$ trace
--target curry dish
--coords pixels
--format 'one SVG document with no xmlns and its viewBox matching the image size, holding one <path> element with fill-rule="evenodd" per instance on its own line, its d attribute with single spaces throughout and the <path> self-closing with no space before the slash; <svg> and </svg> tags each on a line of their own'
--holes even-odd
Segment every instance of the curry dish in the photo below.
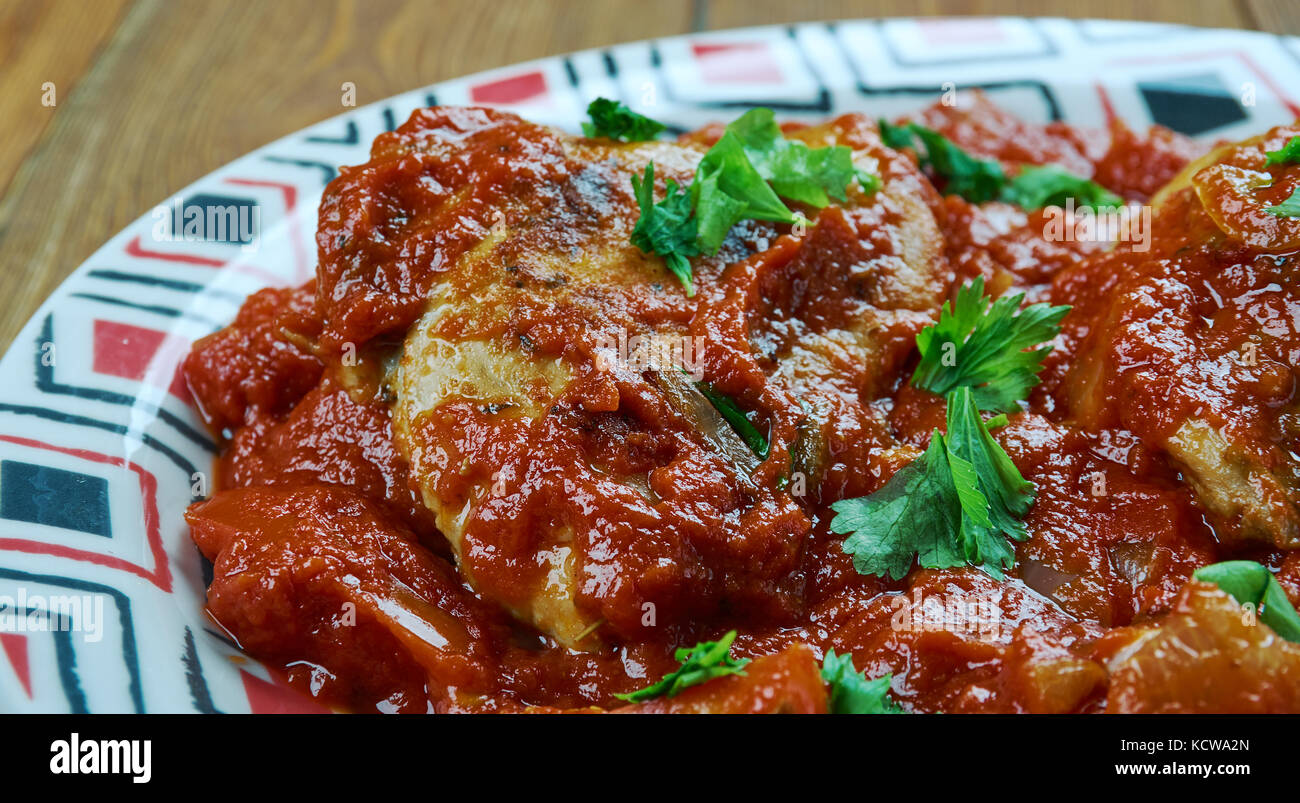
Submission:
<svg viewBox="0 0 1300 803">
<path fill-rule="evenodd" d="M 1300 649 L 1291 600 L 1300 600 L 1300 213 L 1300 125 L 1208 149 L 1172 132 L 1025 124 L 975 95 L 892 124 L 852 113 L 815 126 L 770 124 L 762 112 L 671 139 L 643 116 L 648 136 L 599 124 L 583 138 L 485 108 L 430 107 L 374 142 L 369 163 L 340 170 L 319 207 L 317 279 L 252 295 L 229 327 L 196 343 L 183 371 L 207 424 L 223 441 L 216 493 L 187 512 L 195 543 L 214 566 L 207 611 L 243 648 L 319 700 L 349 711 L 954 712 L 1300 712 Z M 1120 220 L 1104 237 L 1077 224 Z"/>
</svg>

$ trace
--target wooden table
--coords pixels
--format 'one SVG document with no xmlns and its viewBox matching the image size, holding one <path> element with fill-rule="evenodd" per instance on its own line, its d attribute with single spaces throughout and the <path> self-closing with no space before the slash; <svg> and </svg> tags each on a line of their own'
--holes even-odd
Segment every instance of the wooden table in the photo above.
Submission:
<svg viewBox="0 0 1300 803">
<path fill-rule="evenodd" d="M 611 3 L 570 0 L 379 0 L 275 0 L 271 2 L 179 2 L 175 0 L 0 0 L 0 240 L 3 268 L 0 272 L 0 349 L 7 349 L 21 326 L 67 274 L 117 231 L 183 186 L 256 147 L 340 112 L 340 85 L 347 80 L 356 84 L 358 105 L 441 80 L 528 59 L 631 40 L 738 26 L 861 17 L 981 14 L 1111 17 L 1300 33 L 1300 5 L 1291 0 L 1109 0 L 1087 3 L 1074 0 L 620 0 Z M 42 105 L 46 84 L 54 84 L 54 106 Z"/>
</svg>

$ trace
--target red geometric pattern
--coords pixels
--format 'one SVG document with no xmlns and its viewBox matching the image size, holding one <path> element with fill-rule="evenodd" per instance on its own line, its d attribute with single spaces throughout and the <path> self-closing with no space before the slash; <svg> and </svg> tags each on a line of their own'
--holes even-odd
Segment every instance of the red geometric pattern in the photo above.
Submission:
<svg viewBox="0 0 1300 803">
<path fill-rule="evenodd" d="M 97 373 L 109 375 L 168 389 L 172 394 L 185 401 L 190 398 L 180 370 L 180 362 L 191 346 L 188 340 L 160 331 L 119 322 L 96 319 L 93 323 L 93 370 Z"/>
<path fill-rule="evenodd" d="M 250 708 L 252 714 L 332 714 L 331 710 L 289 686 L 288 683 L 277 677 L 274 683 L 266 681 L 244 670 L 240 670 L 241 677 Z"/>
<path fill-rule="evenodd" d="M 540 70 L 472 86 L 469 92 L 472 102 L 478 104 L 495 104 L 500 105 L 521 103 L 535 100 L 547 94 L 548 90 L 545 76 Z"/>
<path fill-rule="evenodd" d="M 144 248 L 142 236 L 137 235 L 128 242 L 125 249 L 126 254 L 133 257 L 145 259 L 156 259 L 181 263 L 214 267 L 222 267 L 228 264 L 225 260 L 188 254 L 163 252 Z"/>
<path fill-rule="evenodd" d="M 743 83 L 766 84 L 780 83 L 784 80 L 782 72 L 767 43 L 762 41 L 731 43 L 692 43 L 691 51 L 697 63 L 702 78 L 709 83 Z"/>
<path fill-rule="evenodd" d="M 225 183 L 238 186 L 271 188 L 281 190 L 285 208 L 284 214 L 286 219 L 290 221 L 292 229 L 290 239 L 295 261 L 295 283 L 301 283 L 310 278 L 312 264 L 304 250 L 300 227 L 301 222 L 297 209 L 298 190 L 294 185 L 283 182 L 253 179 L 235 178 L 226 178 Z"/>
<path fill-rule="evenodd" d="M 27 636 L 18 634 L 0 634 L 0 646 L 4 651 L 20 682 L 24 688 L 26 695 L 30 699 L 32 694 L 30 672 L 27 649 Z"/>
</svg>

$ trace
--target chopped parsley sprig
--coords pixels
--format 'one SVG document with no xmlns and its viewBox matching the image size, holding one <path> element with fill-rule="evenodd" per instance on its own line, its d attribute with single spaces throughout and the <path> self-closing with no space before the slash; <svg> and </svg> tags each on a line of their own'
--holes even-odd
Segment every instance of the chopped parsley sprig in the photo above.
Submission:
<svg viewBox="0 0 1300 803">
<path fill-rule="evenodd" d="M 1017 402 L 1037 383 L 1043 360 L 1051 350 L 1050 346 L 1026 350 L 1035 345 L 1051 339 L 1060 331 L 1060 323 L 1071 307 L 1037 303 L 1020 310 L 1023 293 L 1005 295 L 992 302 L 985 296 L 983 277 L 959 289 L 954 305 L 944 302 L 938 323 L 924 328 L 915 338 L 921 358 L 911 380 L 913 386 L 942 396 L 958 386 L 971 387 L 980 410 L 1010 412 L 1018 409 Z"/>
<path fill-rule="evenodd" d="M 833 649 L 827 652 L 821 668 L 821 679 L 829 685 L 828 709 L 830 714 L 901 714 L 906 712 L 887 695 L 893 679 L 890 673 L 870 680 L 855 669 L 850 655 L 837 655 Z"/>
<path fill-rule="evenodd" d="M 1297 187 L 1290 196 L 1279 204 L 1267 207 L 1264 211 L 1270 214 L 1281 217 L 1300 217 L 1300 187 Z"/>
<path fill-rule="evenodd" d="M 1278 150 L 1266 151 L 1265 167 L 1280 164 L 1300 164 L 1300 136 L 1293 136 Z M 1279 204 L 1266 207 L 1265 212 L 1280 217 L 1300 218 L 1300 186 L 1294 190 L 1290 196 Z"/>
<path fill-rule="evenodd" d="M 730 646 L 737 636 L 737 631 L 732 630 L 716 642 L 701 642 L 690 648 L 677 648 L 675 658 L 681 663 L 680 667 L 649 687 L 631 693 L 613 695 L 619 699 L 634 703 L 662 697 L 674 697 L 687 688 L 701 684 L 718 677 L 730 675 L 745 675 L 744 667 L 750 663 L 750 659 L 734 659 L 729 654 Z"/>
<path fill-rule="evenodd" d="M 1300 163 L 1300 136 L 1292 136 L 1284 145 L 1281 149 L 1273 151 L 1265 151 L 1266 159 L 1265 166 L 1270 166 L 1276 164 L 1293 164 Z"/>
<path fill-rule="evenodd" d="M 845 189 L 857 175 L 847 146 L 812 148 L 802 141 L 784 139 L 771 108 L 758 108 L 750 111 L 731 124 L 728 129 L 741 143 L 746 155 L 763 179 L 767 181 L 779 196 L 818 208 L 824 207 L 832 200 L 847 202 Z"/>
<path fill-rule="evenodd" d="M 581 124 L 586 137 L 603 137 L 618 141 L 626 142 L 647 141 L 654 139 L 667 128 L 663 123 L 635 112 L 620 102 L 604 98 L 597 98 L 589 104 L 587 111 L 590 121 Z"/>
<path fill-rule="evenodd" d="M 1075 175 L 1056 165 L 1025 166 L 1013 177 L 1008 177 L 998 161 L 976 158 L 938 132 L 913 122 L 894 125 L 882 119 L 878 123 L 883 143 L 894 149 L 911 148 L 917 152 L 919 164 L 944 180 L 946 194 L 960 196 L 974 203 L 999 200 L 1031 210 L 1053 205 L 1062 206 L 1072 197 L 1078 208 L 1102 208 L 1123 206 L 1123 199 L 1093 181 Z"/>
<path fill-rule="evenodd" d="M 631 236 L 631 242 L 645 253 L 657 253 L 663 255 L 668 269 L 680 280 L 688 296 L 694 295 L 691 266 L 687 258 L 698 254 L 696 221 L 692 215 L 692 203 L 690 194 L 682 189 L 671 179 L 667 180 L 665 197 L 659 202 L 654 201 L 654 166 L 652 161 L 646 168 L 644 178 L 639 181 L 637 176 L 632 176 L 633 189 L 640 208 L 640 216 Z"/>
<path fill-rule="evenodd" d="M 772 110 L 756 107 L 732 122 L 700 161 L 688 190 L 682 190 L 670 182 L 664 199 L 656 202 L 653 196 L 653 163 L 648 164 L 643 177 L 631 179 L 641 212 L 630 241 L 645 253 L 660 254 L 691 297 L 694 291 L 689 259 L 702 254 L 715 255 L 733 226 L 746 219 L 793 223 L 797 218 L 781 198 L 821 208 L 832 200 L 847 201 L 846 188 L 856 179 L 867 193 L 879 188 L 879 179 L 854 167 L 848 146 L 815 147 L 783 137 Z"/>
<path fill-rule="evenodd" d="M 830 525 L 832 532 L 848 535 L 842 546 L 860 574 L 902 579 L 915 561 L 925 568 L 950 568 L 967 564 L 977 566 L 998 580 L 1014 563 L 1014 550 L 1007 540 L 1024 541 L 1028 535 L 1021 519 L 1033 503 L 1035 488 L 1022 475 L 988 430 L 1006 424 L 1003 414 L 983 422 L 969 387 L 960 387 L 947 394 L 947 434 L 933 430 L 927 451 L 900 470 L 879 490 L 867 496 L 839 501 L 831 505 L 836 514 Z"/>
<path fill-rule="evenodd" d="M 1116 208 L 1124 205 L 1123 199 L 1095 182 L 1075 175 L 1056 165 L 1030 166 L 1024 167 L 1004 186 L 999 199 L 1027 210 L 1034 210 L 1049 206 L 1064 207 L 1068 199 L 1073 198 L 1077 208 Z"/>
<path fill-rule="evenodd" d="M 946 397 L 946 432 L 932 431 L 927 451 L 897 472 L 875 494 L 834 502 L 830 530 L 847 536 L 842 546 L 860 574 L 902 579 L 915 561 L 924 568 L 949 568 L 970 563 L 998 579 L 1015 564 L 1013 543 L 1029 537 L 1022 520 L 1034 502 L 1035 486 L 1024 477 L 989 431 L 1007 423 L 1005 414 L 983 421 L 980 410 L 1013 411 L 1035 383 L 1048 348 L 1026 349 L 1054 337 L 1068 308 L 1036 304 L 1017 312 L 1023 295 L 1006 296 L 991 303 L 984 297 L 982 278 L 960 289 L 954 306 L 943 306 L 939 321 L 916 336 L 921 359 L 911 383 Z"/>
<path fill-rule="evenodd" d="M 922 167 L 928 167 L 937 175 L 946 180 L 946 194 L 959 195 L 975 204 L 997 199 L 1006 183 L 1006 175 L 998 162 L 974 157 L 937 132 L 914 122 L 896 126 L 882 119 L 878 122 L 883 142 L 893 149 L 913 148 Z"/>
<path fill-rule="evenodd" d="M 1268 568 L 1254 561 L 1239 560 L 1218 563 L 1200 568 L 1193 573 L 1194 579 L 1215 584 L 1243 605 L 1253 605 L 1258 612 L 1259 620 L 1267 624 L 1281 637 L 1292 642 L 1300 642 L 1300 618 L 1283 589 Z"/>
</svg>

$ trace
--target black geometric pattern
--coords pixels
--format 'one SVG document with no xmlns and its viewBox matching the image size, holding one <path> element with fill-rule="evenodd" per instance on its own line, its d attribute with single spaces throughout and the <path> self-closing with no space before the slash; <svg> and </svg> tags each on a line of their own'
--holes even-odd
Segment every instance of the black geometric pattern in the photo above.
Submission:
<svg viewBox="0 0 1300 803">
<path fill-rule="evenodd" d="M 1196 136 L 1247 119 L 1247 114 L 1235 95 L 1225 87 L 1221 78 L 1216 73 L 1203 73 L 1155 81 L 1139 81 L 1137 87 L 1150 112 L 1154 122 L 1190 136 Z"/>
<path fill-rule="evenodd" d="M 7 460 L 0 462 L 0 518 L 73 530 L 106 537 L 112 536 L 107 482 L 104 478 L 26 462 Z"/>
</svg>

